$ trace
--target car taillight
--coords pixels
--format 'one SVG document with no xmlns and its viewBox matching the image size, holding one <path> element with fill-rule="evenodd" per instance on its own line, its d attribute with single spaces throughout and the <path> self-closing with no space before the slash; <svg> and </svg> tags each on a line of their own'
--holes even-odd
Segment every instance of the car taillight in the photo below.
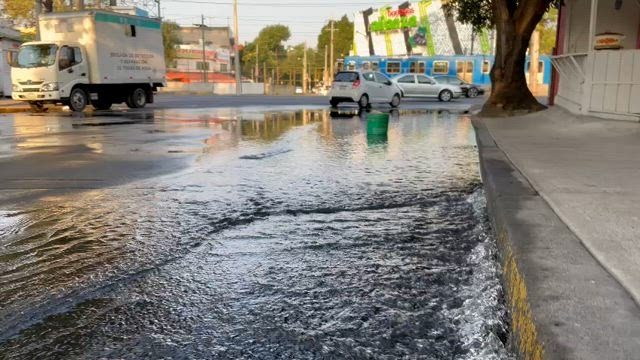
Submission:
<svg viewBox="0 0 640 360">
<path fill-rule="evenodd" d="M 360 80 L 355 80 L 357 81 L 354 81 L 352 88 L 357 89 L 355 88 L 359 88 L 360 84 Z"/>
</svg>

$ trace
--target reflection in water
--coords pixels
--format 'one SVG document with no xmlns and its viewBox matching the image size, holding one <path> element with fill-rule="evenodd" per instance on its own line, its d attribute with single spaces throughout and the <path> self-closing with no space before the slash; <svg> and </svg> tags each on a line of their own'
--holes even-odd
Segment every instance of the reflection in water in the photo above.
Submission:
<svg viewBox="0 0 640 360">
<path fill-rule="evenodd" d="M 220 110 L 207 114 L 157 112 L 153 121 L 138 127 L 73 127 L 75 145 L 98 135 L 104 152 L 118 151 L 119 136 L 140 136 L 141 152 L 147 146 L 163 149 L 192 149 L 197 158 L 190 170 L 113 188 L 64 195 L 0 211 L 0 358 L 397 358 L 509 358 L 503 347 L 506 332 L 494 243 L 487 234 L 475 143 L 468 118 L 428 112 L 392 112 L 386 139 L 367 137 L 366 116 L 334 117 L 325 110 L 267 112 Z"/>
</svg>

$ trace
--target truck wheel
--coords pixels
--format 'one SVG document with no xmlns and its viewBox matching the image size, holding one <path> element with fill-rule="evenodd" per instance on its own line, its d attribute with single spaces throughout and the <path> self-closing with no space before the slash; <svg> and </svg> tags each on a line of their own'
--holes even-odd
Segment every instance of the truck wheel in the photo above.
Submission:
<svg viewBox="0 0 640 360">
<path fill-rule="evenodd" d="M 48 110 L 42 102 L 29 102 L 30 107 L 33 112 L 38 113 L 46 112 Z"/>
<path fill-rule="evenodd" d="M 109 110 L 113 104 L 112 105 L 112 101 L 108 100 L 98 100 L 92 102 L 92 106 L 97 110 Z"/>
<path fill-rule="evenodd" d="M 80 112 L 84 111 L 88 103 L 88 98 L 87 94 L 83 89 L 79 88 L 75 88 L 70 92 L 69 102 L 69 106 L 72 111 L 76 112 Z"/>
<path fill-rule="evenodd" d="M 144 89 L 140 88 L 135 88 L 132 92 L 127 99 L 126 103 L 129 108 L 142 108 L 146 106 L 147 102 L 147 93 Z"/>
</svg>

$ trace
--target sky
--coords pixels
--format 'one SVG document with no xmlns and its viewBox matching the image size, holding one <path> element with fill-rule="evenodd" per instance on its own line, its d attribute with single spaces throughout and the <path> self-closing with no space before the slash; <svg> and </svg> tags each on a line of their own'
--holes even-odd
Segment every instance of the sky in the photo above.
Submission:
<svg viewBox="0 0 640 360">
<path fill-rule="evenodd" d="M 337 20 L 346 14 L 352 21 L 354 12 L 364 10 L 370 7 L 377 8 L 383 5 L 399 3 L 403 1 L 359 0 L 238 0 L 239 28 L 240 41 L 243 43 L 252 41 L 263 27 L 272 24 L 278 24 L 287 25 L 291 32 L 291 37 L 287 44 L 294 45 L 307 41 L 308 46 L 313 47 L 317 46 L 317 37 L 323 25 L 332 18 Z M 173 20 L 182 25 L 191 25 L 195 23 L 200 23 L 202 13 L 205 17 L 205 24 L 211 26 L 233 26 L 233 0 L 160 0 L 163 18 Z"/>
</svg>

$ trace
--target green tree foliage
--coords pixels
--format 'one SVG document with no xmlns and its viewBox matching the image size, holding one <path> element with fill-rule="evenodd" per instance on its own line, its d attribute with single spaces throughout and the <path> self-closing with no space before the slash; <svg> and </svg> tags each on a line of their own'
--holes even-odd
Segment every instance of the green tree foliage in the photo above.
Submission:
<svg viewBox="0 0 640 360">
<path fill-rule="evenodd" d="M 551 9 L 544 17 L 542 21 L 538 25 L 537 29 L 540 34 L 540 54 L 551 55 L 556 44 L 556 35 L 558 15 L 558 9 Z"/>
<path fill-rule="evenodd" d="M 5 14 L 10 18 L 20 22 L 24 22 L 30 25 L 35 25 L 34 11 L 35 5 L 35 1 L 31 0 L 0 0 L 4 8 Z M 42 12 L 57 11 L 65 11 L 69 9 L 68 4 L 63 0 L 41 0 L 42 4 Z"/>
<path fill-rule="evenodd" d="M 162 23 L 162 30 L 165 60 L 167 67 L 173 68 L 175 67 L 174 62 L 176 58 L 176 45 L 180 44 L 179 30 L 179 26 L 175 22 L 167 21 Z"/>
<path fill-rule="evenodd" d="M 461 22 L 470 24 L 477 29 L 495 27 L 497 34 L 495 54 L 495 61 L 491 71 L 492 91 L 488 101 L 483 108 L 483 113 L 487 115 L 502 116 L 524 111 L 536 111 L 546 108 L 539 104 L 528 88 L 524 72 L 524 68 L 527 50 L 532 33 L 545 14 L 552 8 L 559 6 L 561 0 L 448 0 L 443 6 L 446 12 L 456 17 Z"/>
<path fill-rule="evenodd" d="M 289 28 L 284 25 L 269 25 L 262 29 L 254 41 L 246 45 L 243 49 L 241 55 L 242 62 L 244 63 L 243 70 L 244 75 L 250 77 L 254 70 L 257 61 L 261 72 L 264 62 L 270 69 L 275 67 L 278 61 L 277 60 L 282 58 L 286 52 L 283 44 L 290 38 L 291 34 Z"/>
<path fill-rule="evenodd" d="M 242 57 L 243 62 L 248 64 L 256 62 L 256 56 L 258 56 L 258 62 L 262 63 L 266 62 L 270 65 L 274 65 L 276 56 L 280 57 L 279 53 L 283 55 L 285 51 L 284 44 L 290 37 L 290 32 L 288 27 L 283 25 L 270 25 L 262 29 L 254 41 L 246 45 L 243 50 Z"/>
<path fill-rule="evenodd" d="M 345 14 L 340 20 L 334 23 L 334 58 L 336 59 L 348 56 L 353 44 L 354 25 Z M 320 33 L 318 36 L 318 52 L 324 54 L 325 46 L 330 46 L 331 38 L 331 22 L 327 22 L 322 28 Z"/>
</svg>

